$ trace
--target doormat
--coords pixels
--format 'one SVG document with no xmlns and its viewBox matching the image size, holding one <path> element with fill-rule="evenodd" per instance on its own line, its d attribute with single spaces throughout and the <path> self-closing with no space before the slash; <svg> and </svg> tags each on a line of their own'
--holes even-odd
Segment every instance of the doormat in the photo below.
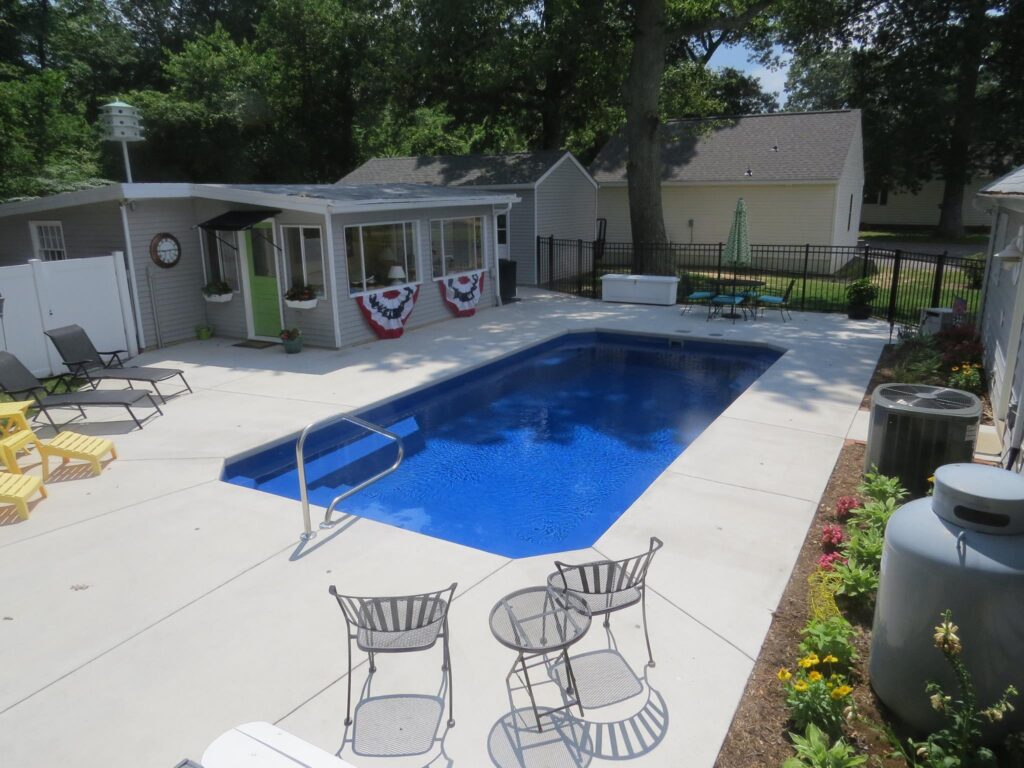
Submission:
<svg viewBox="0 0 1024 768">
<path fill-rule="evenodd" d="M 268 347 L 277 346 L 275 342 L 255 340 L 247 340 L 233 344 L 232 346 L 237 347 L 253 349 L 264 349 Z"/>
</svg>

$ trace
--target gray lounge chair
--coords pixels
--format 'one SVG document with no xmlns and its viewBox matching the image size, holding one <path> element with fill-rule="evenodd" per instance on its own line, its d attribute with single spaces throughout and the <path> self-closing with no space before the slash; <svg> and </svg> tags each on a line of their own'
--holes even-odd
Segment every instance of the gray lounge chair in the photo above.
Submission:
<svg viewBox="0 0 1024 768">
<path fill-rule="evenodd" d="M 192 391 L 181 370 L 151 367 L 124 367 L 120 354 L 126 354 L 125 350 L 98 352 L 85 331 L 79 325 L 71 325 L 44 331 L 54 345 L 72 376 L 87 380 L 94 390 L 100 380 L 125 380 L 132 389 L 132 382 L 142 382 L 150 384 L 163 403 L 167 400 L 156 385 L 161 382 L 179 376 L 188 392 Z M 104 362 L 103 357 L 110 358 Z"/>
<path fill-rule="evenodd" d="M 83 406 L 123 406 L 140 429 L 144 426 L 131 408 L 141 405 L 150 405 L 162 414 L 161 410 L 147 390 L 94 390 L 54 394 L 13 355 L 5 351 L 0 351 L 0 389 L 14 399 L 30 396 L 34 399 L 39 410 L 56 430 L 57 426 L 48 412 L 53 408 L 76 408 L 84 419 Z M 58 377 L 58 382 L 66 382 L 70 375 Z"/>
</svg>

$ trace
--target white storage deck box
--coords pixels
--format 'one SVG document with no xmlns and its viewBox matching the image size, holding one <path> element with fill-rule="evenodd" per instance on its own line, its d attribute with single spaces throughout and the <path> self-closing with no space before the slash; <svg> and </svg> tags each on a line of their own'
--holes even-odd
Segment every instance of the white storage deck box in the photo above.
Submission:
<svg viewBox="0 0 1024 768">
<path fill-rule="evenodd" d="M 622 275 L 615 274 L 602 276 L 602 301 L 664 305 L 674 305 L 677 300 L 678 277 L 647 275 Z"/>
</svg>

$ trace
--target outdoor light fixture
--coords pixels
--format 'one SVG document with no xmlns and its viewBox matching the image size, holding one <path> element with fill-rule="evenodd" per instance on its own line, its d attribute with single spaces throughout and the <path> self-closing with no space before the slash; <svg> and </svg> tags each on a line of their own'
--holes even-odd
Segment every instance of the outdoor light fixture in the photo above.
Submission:
<svg viewBox="0 0 1024 768">
<path fill-rule="evenodd" d="M 399 265 L 394 265 L 389 268 L 387 275 L 391 285 L 395 285 L 405 283 L 407 278 L 406 273 L 403 267 Z"/>
<path fill-rule="evenodd" d="M 1024 226 L 1018 232 L 1017 237 L 1013 238 L 1003 249 L 993 254 L 993 259 L 1004 265 L 1010 265 L 1020 263 L 1024 254 L 1020 245 L 1021 240 L 1024 239 Z"/>
</svg>

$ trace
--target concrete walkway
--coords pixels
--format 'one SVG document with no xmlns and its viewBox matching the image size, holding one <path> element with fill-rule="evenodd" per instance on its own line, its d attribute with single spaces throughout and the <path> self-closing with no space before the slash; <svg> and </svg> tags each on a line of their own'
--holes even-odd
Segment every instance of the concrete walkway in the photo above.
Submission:
<svg viewBox="0 0 1024 768">
<path fill-rule="evenodd" d="M 612 305 L 534 292 L 516 304 L 412 331 L 399 340 L 338 351 L 308 349 L 298 356 L 234 347 L 227 341 L 196 342 L 147 353 L 137 362 L 185 368 L 196 394 L 176 398 L 141 431 L 131 430 L 112 412 L 96 410 L 82 431 L 112 434 L 121 456 L 95 478 L 62 468 L 28 521 L 0 525 L 0 762 L 5 768 L 143 766 L 168 768 L 185 756 L 198 760 L 207 744 L 229 727 L 255 719 L 273 722 L 326 750 L 337 751 L 346 739 L 344 621 L 326 587 L 333 583 L 351 593 L 401 594 L 460 583 L 451 614 L 456 728 L 444 732 L 426 758 L 386 758 L 357 755 L 380 734 L 363 731 L 341 754 L 357 766 L 603 765 L 630 754 L 637 766 L 712 766 L 818 501 L 855 415 L 889 328 L 878 322 L 852 322 L 840 315 L 796 314 L 792 323 L 705 321 L 701 311 L 681 317 L 678 308 Z M 575 754 L 561 742 L 512 744 L 502 718 L 528 702 L 520 691 L 510 700 L 504 679 L 514 655 L 491 638 L 486 617 L 497 598 L 515 589 L 543 583 L 554 558 L 507 559 L 363 519 L 339 526 L 299 553 L 300 512 L 296 503 L 218 481 L 223 459 L 295 431 L 311 420 L 371 403 L 427 384 L 569 330 L 595 327 L 773 344 L 789 351 L 682 454 L 590 550 L 564 554 L 564 560 L 621 557 L 643 551 L 651 534 L 666 542 L 650 573 L 649 617 L 657 667 L 641 675 L 646 657 L 638 609 L 616 614 L 608 634 L 597 622 L 574 652 L 604 651 L 579 662 L 592 681 L 617 680 L 628 693 L 642 677 L 642 692 L 612 707 L 588 710 L 585 724 L 564 720 L 563 733 L 587 733 L 596 756 Z M 437 651 L 381 659 L 371 694 L 436 693 L 443 680 Z M 541 703 L 560 703 L 554 684 L 539 688 Z M 365 662 L 352 675 L 356 693 L 368 682 Z M 416 728 L 395 708 L 388 727 Z"/>
</svg>

